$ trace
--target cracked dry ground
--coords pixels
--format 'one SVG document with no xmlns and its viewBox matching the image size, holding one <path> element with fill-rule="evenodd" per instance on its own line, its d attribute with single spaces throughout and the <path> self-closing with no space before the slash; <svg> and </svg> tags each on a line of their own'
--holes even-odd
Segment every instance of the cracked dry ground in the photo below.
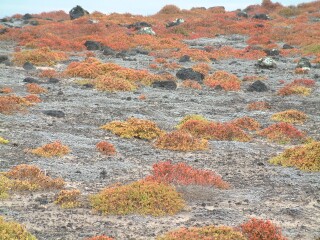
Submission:
<svg viewBox="0 0 320 240">
<path fill-rule="evenodd" d="M 295 66 L 292 58 L 281 58 L 275 70 L 259 70 L 254 65 L 256 61 L 238 60 L 223 60 L 212 65 L 214 70 L 224 70 L 235 73 L 241 78 L 247 75 L 262 74 L 269 78 L 264 82 L 270 87 L 269 91 L 262 93 L 247 92 L 245 82 L 240 92 L 231 92 L 208 90 L 193 90 L 181 88 L 174 90 L 165 90 L 148 87 L 144 87 L 135 92 L 115 93 L 107 93 L 81 87 L 69 79 L 63 79 L 57 84 L 41 84 L 48 89 L 48 93 L 41 95 L 43 102 L 31 107 L 28 111 L 10 115 L 0 115 L 0 130 L 11 142 L 7 145 L 0 145 L 0 171 L 6 171 L 13 166 L 23 163 L 34 164 L 47 171 L 52 176 L 65 178 L 68 187 L 75 187 L 81 190 L 84 195 L 95 193 L 104 187 L 117 182 L 126 183 L 140 179 L 149 174 L 153 164 L 163 160 L 171 160 L 175 162 L 185 162 L 194 167 L 214 170 L 233 186 L 228 190 L 194 186 L 176 186 L 187 202 L 187 208 L 177 215 L 166 217 L 156 217 L 135 215 L 121 216 L 105 216 L 97 214 L 88 207 L 66 210 L 62 209 L 53 203 L 56 192 L 16 193 L 11 198 L 0 203 L 0 214 L 27 226 L 28 230 L 40 239 L 81 239 L 98 234 L 103 234 L 120 239 L 153 239 L 158 235 L 175 228 L 213 224 L 236 226 L 250 217 L 257 217 L 271 220 L 282 228 L 284 235 L 290 239 L 303 240 L 310 240 L 320 236 L 320 182 L 319 173 L 308 173 L 292 168 L 286 168 L 269 164 L 268 160 L 289 146 L 271 143 L 264 139 L 255 138 L 250 142 L 210 141 L 209 150 L 196 152 L 176 152 L 156 149 L 151 142 L 135 139 L 123 139 L 100 129 L 101 125 L 113 120 L 124 120 L 131 116 L 155 121 L 163 130 L 172 130 L 182 117 L 188 114 L 200 114 L 211 120 L 225 121 L 244 116 L 254 117 L 264 126 L 272 124 L 270 117 L 273 113 L 292 108 L 305 112 L 309 117 L 306 123 L 298 127 L 307 132 L 308 136 L 319 139 L 320 120 L 319 87 L 315 89 L 309 97 L 296 96 L 280 97 L 274 92 L 281 87 L 279 80 L 291 81 L 297 77 L 292 73 Z M 17 67 L 0 65 L 0 85 L 13 88 L 16 94 L 25 95 L 24 78 L 33 74 Z M 70 147 L 72 152 L 64 157 L 48 159 L 39 157 L 26 153 L 25 149 L 34 148 L 54 140 L 59 140 Z M 147 68 L 152 57 L 136 55 L 137 61 L 125 61 L 114 58 L 102 60 L 111 61 L 126 67 Z M 112 157 L 104 157 L 95 150 L 95 144 L 102 140 L 108 140 L 116 146 L 118 154 Z M 245 108 L 249 102 L 265 100 L 272 104 L 272 110 L 250 112 Z M 67 115 L 63 118 L 53 118 L 43 114 L 42 110 L 61 110 Z M 1 43 L 1 53 L 9 54 L 13 48 L 9 43 Z M 307 77 L 312 78 L 314 73 L 320 74 L 319 69 L 313 69 Z M 148 97 L 144 102 L 137 99 L 142 93 Z M 64 69 L 67 65 L 59 64 L 56 69 Z M 191 63 L 186 63 L 182 66 L 188 67 Z M 99 174 L 104 170 L 106 174 Z"/>
</svg>

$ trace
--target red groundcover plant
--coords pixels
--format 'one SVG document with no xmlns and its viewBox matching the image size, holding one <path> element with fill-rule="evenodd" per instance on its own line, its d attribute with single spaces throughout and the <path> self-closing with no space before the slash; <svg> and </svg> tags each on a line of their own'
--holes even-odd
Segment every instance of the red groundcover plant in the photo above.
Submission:
<svg viewBox="0 0 320 240">
<path fill-rule="evenodd" d="M 242 232 L 247 238 L 249 240 L 288 240 L 282 234 L 281 229 L 275 225 L 269 220 L 265 220 L 253 218 L 240 225 L 240 228 Z"/>
<path fill-rule="evenodd" d="M 196 169 L 186 164 L 181 162 L 174 165 L 171 161 L 166 161 L 164 162 L 160 162 L 153 165 L 152 175 L 147 177 L 146 180 L 151 181 L 157 181 L 167 183 L 171 183 L 185 185 L 190 185 L 195 184 L 193 185 L 214 186 L 223 189 L 229 188 L 229 184 L 227 182 L 223 181 L 221 176 L 210 170 L 206 170 Z"/>
</svg>

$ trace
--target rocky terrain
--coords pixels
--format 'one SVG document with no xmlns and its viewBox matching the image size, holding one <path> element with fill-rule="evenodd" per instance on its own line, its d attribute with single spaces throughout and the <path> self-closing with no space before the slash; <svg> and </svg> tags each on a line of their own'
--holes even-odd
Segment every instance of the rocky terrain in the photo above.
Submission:
<svg viewBox="0 0 320 240">
<path fill-rule="evenodd" d="M 24 96 L 26 92 L 24 79 L 30 77 L 40 80 L 39 85 L 47 89 L 48 93 L 40 94 L 41 102 L 23 111 L 12 114 L 0 114 L 0 135 L 11 142 L 0 145 L 0 171 L 4 172 L 19 164 L 31 164 L 39 167 L 52 177 L 61 177 L 67 182 L 66 189 L 78 188 L 83 194 L 83 206 L 72 209 L 63 209 L 53 202 L 58 191 L 22 192 L 15 192 L 9 198 L 0 201 L 0 215 L 25 225 L 29 232 L 41 240 L 83 239 L 97 235 L 105 235 L 119 239 L 154 239 L 165 232 L 181 227 L 212 225 L 237 226 L 251 217 L 269 219 L 282 228 L 283 235 L 292 240 L 311 240 L 320 238 L 320 172 L 306 172 L 298 169 L 272 165 L 268 160 L 294 145 L 275 143 L 256 135 L 248 142 L 209 140 L 209 150 L 189 152 L 162 150 L 154 147 L 154 141 L 121 138 L 100 128 L 103 124 L 115 120 L 125 120 L 131 117 L 152 120 L 163 130 L 171 132 L 184 116 L 192 114 L 202 115 L 210 120 L 222 122 L 245 116 L 251 117 L 260 122 L 262 129 L 274 123 L 270 118 L 272 114 L 289 109 L 301 110 L 309 117 L 305 123 L 296 127 L 305 132 L 307 136 L 319 141 L 320 117 L 320 69 L 314 64 L 308 72 L 302 76 L 295 73 L 297 56 L 287 56 L 279 55 L 275 57 L 276 67 L 268 69 L 257 66 L 257 59 L 216 59 L 208 63 L 211 68 L 210 73 L 220 70 L 235 74 L 239 78 L 256 75 L 265 77 L 262 81 L 267 87 L 266 91 L 247 91 L 253 81 L 242 81 L 240 91 L 229 91 L 209 88 L 205 86 L 201 89 L 183 88 L 181 79 L 177 79 L 177 88 L 167 89 L 161 87 L 143 86 L 131 92 L 104 92 L 78 83 L 78 78 L 62 77 L 56 82 L 38 78 L 38 73 L 47 67 L 36 66 L 32 71 L 10 63 L 17 44 L 13 41 L 3 40 L 0 44 L 0 55 L 9 56 L 9 62 L 0 63 L 0 88 L 7 87 L 12 88 L 15 95 Z M 224 180 L 231 184 L 231 188 L 226 190 L 202 186 L 175 186 L 187 203 L 184 211 L 172 216 L 157 217 L 132 214 L 128 215 L 103 215 L 93 211 L 87 201 L 85 196 L 96 193 L 105 187 L 117 183 L 125 184 L 141 179 L 150 174 L 153 164 L 170 159 L 173 163 L 184 162 L 196 168 L 212 170 L 221 175 Z M 149 67 L 156 57 L 139 53 L 123 56 L 105 55 L 99 50 L 95 50 L 96 57 L 103 62 L 111 62 L 127 68 L 142 69 L 155 73 L 159 71 Z M 247 48 L 247 36 L 239 34 L 212 36 L 183 41 L 191 48 L 201 49 L 205 46 L 228 46 L 238 49 Z M 312 79 L 316 81 L 316 86 L 309 96 L 294 95 L 282 96 L 276 94 L 280 88 L 298 78 Z M 58 140 L 72 149 L 70 153 L 61 157 L 48 158 L 35 156 L 28 151 L 44 144 Z M 95 145 L 102 140 L 107 140 L 117 148 L 117 154 L 113 156 L 105 156 L 97 151 Z M 48 68 L 62 73 L 71 61 L 83 61 L 86 57 L 79 54 Z M 247 104 L 258 101 L 265 101 L 271 104 L 271 110 L 248 111 Z M 173 59 L 180 64 L 181 68 L 165 70 L 175 76 L 179 69 L 192 67 L 198 61 L 180 62 Z M 48 110 L 62 111 L 62 116 L 50 116 L 44 113 Z M 145 96 L 145 100 L 140 99 L 141 94 Z M 277 43 L 281 48 L 284 43 Z"/>
</svg>

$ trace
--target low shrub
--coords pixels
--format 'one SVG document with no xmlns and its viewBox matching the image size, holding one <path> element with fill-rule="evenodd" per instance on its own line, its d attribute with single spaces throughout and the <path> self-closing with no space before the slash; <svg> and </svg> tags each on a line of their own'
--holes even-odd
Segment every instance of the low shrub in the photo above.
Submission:
<svg viewBox="0 0 320 240">
<path fill-rule="evenodd" d="M 235 91 L 240 90 L 240 85 L 241 81 L 240 80 L 237 76 L 227 72 L 223 71 L 216 71 L 215 73 L 205 78 L 204 83 L 207 86 L 211 88 L 214 88 L 219 85 L 225 90 L 228 91 Z"/>
<path fill-rule="evenodd" d="M 255 119 L 245 116 L 245 117 L 238 118 L 231 121 L 230 123 L 231 123 L 244 130 L 255 131 L 260 129 L 260 123 L 255 120 Z"/>
<path fill-rule="evenodd" d="M 114 238 L 109 237 L 102 235 L 100 236 L 96 236 L 85 239 L 86 240 L 114 240 Z"/>
<path fill-rule="evenodd" d="M 6 96 L 0 96 L 0 113 L 5 114 L 11 114 L 15 112 L 20 111 L 31 105 L 31 103 L 29 102 L 24 98 L 14 95 L 10 95 Z"/>
<path fill-rule="evenodd" d="M 183 209 L 185 205 L 184 201 L 180 196 L 180 195 L 172 186 L 162 183 L 141 180 L 127 185 L 118 186 L 106 188 L 99 193 L 90 197 L 91 204 L 94 209 L 105 214 L 129 214 L 138 213 L 138 214 L 159 216 L 164 215 L 172 215 L 177 213 Z"/>
<path fill-rule="evenodd" d="M 58 178 L 54 179 L 48 176 L 39 168 L 33 165 L 20 164 L 12 168 L 4 175 L 12 181 L 12 190 L 28 190 L 33 191 L 38 190 L 55 189 L 59 189 L 63 188 L 65 183 L 62 178 Z"/>
<path fill-rule="evenodd" d="M 243 236 L 243 234 L 233 228 L 225 226 L 214 226 L 210 226 L 200 227 L 182 228 L 169 232 L 164 235 L 157 238 L 157 240 L 197 240 L 201 239 L 206 240 L 247 240 L 247 238 Z"/>
<path fill-rule="evenodd" d="M 310 143 L 285 150 L 283 153 L 271 159 L 270 158 L 270 163 L 278 165 L 286 166 L 287 167 L 295 167 L 302 170 L 307 171 L 320 171 L 320 142 L 312 142 Z"/>
<path fill-rule="evenodd" d="M 285 238 L 282 234 L 281 229 L 275 225 L 269 220 L 265 220 L 253 218 L 240 225 L 240 228 L 244 236 L 249 240 L 285 240 L 288 238 Z"/>
<path fill-rule="evenodd" d="M 11 190 L 12 182 L 11 180 L 2 174 L 0 174 L 0 200 L 5 199 L 9 197 L 9 191 Z"/>
<path fill-rule="evenodd" d="M 31 234 L 27 231 L 25 227 L 15 222 L 11 221 L 5 221 L 3 217 L 0 216 L 0 239 L 3 240 L 36 240 L 36 237 Z"/>
<path fill-rule="evenodd" d="M 177 14 L 181 13 L 181 12 L 180 8 L 174 5 L 170 4 L 171 5 L 166 5 L 157 13 L 160 14 Z"/>
<path fill-rule="evenodd" d="M 305 138 L 305 133 L 299 130 L 290 124 L 281 122 L 282 123 L 277 123 L 270 126 L 266 128 L 261 130 L 258 134 L 261 136 L 267 137 L 269 140 L 281 143 L 290 143 L 296 141 L 300 142 L 304 140 Z"/>
<path fill-rule="evenodd" d="M 32 94 L 37 94 L 46 93 L 48 90 L 35 83 L 29 83 L 26 85 L 27 91 L 28 92 Z"/>
<path fill-rule="evenodd" d="M 13 91 L 13 89 L 8 87 L 5 87 L 0 89 L 0 93 L 7 94 L 14 92 Z"/>
<path fill-rule="evenodd" d="M 53 69 L 45 69 L 47 70 L 43 70 L 37 75 L 41 78 L 54 78 L 58 77 L 59 74 Z"/>
<path fill-rule="evenodd" d="M 181 162 L 182 163 L 173 164 L 169 161 L 164 162 L 160 162 L 153 165 L 152 175 L 146 177 L 146 181 L 156 181 L 160 182 L 177 184 L 182 185 L 197 185 L 210 186 L 214 186 L 218 188 L 225 189 L 229 188 L 229 184 L 227 182 L 223 181 L 221 176 L 210 170 L 204 170 L 196 169 L 186 164 Z"/>
<path fill-rule="evenodd" d="M 55 141 L 51 143 L 49 143 L 41 147 L 31 150 L 31 153 L 43 157 L 47 157 L 62 156 L 68 154 L 70 151 L 69 147 L 68 147 L 64 145 L 59 141 Z"/>
<path fill-rule="evenodd" d="M 194 136 L 206 139 L 211 139 L 221 141 L 240 141 L 244 142 L 252 140 L 250 139 L 252 138 L 239 127 L 232 123 L 222 123 L 207 121 L 190 119 L 181 125 L 180 128 L 181 130 L 186 131 L 190 133 Z"/>
<path fill-rule="evenodd" d="M 193 70 L 201 73 L 205 76 L 207 76 L 208 75 L 210 70 L 211 70 L 211 67 L 206 63 L 199 63 L 193 66 L 192 67 Z"/>
<path fill-rule="evenodd" d="M 206 118 L 201 115 L 193 114 L 189 115 L 187 115 L 180 121 L 176 127 L 178 129 L 180 129 L 187 121 L 191 120 L 195 120 L 202 121 L 207 123 L 209 121 Z"/>
<path fill-rule="evenodd" d="M 113 92 L 120 91 L 132 91 L 136 89 L 137 87 L 136 85 L 128 80 L 120 78 L 117 78 L 110 75 L 108 76 L 109 75 L 105 76 L 101 76 L 94 80 L 93 83 L 96 89 L 103 91 Z"/>
<path fill-rule="evenodd" d="M 39 103 L 43 101 L 36 95 L 34 94 L 30 94 L 26 96 L 25 95 L 24 99 L 29 102 L 32 103 Z"/>
<path fill-rule="evenodd" d="M 289 123 L 304 123 L 307 119 L 307 115 L 304 113 L 300 111 L 292 109 L 291 109 L 289 110 L 288 110 L 273 114 L 271 118 L 273 121 L 277 121 Z"/>
<path fill-rule="evenodd" d="M 124 138 L 134 138 L 145 139 L 150 140 L 158 137 L 163 134 L 163 131 L 153 122 L 152 121 L 135 118 L 129 118 L 128 120 L 123 122 L 119 121 L 113 121 L 102 126 L 101 125 L 101 129 L 108 130 L 117 135 Z"/>
<path fill-rule="evenodd" d="M 55 200 L 55 204 L 57 204 L 61 206 L 63 208 L 67 208 L 67 209 L 71 208 L 75 208 L 80 206 L 81 205 L 81 201 L 80 203 L 79 198 L 81 194 L 80 190 L 76 189 L 72 189 L 74 190 L 61 190 Z"/>
<path fill-rule="evenodd" d="M 2 137 L 0 137 L 0 144 L 7 144 L 10 142 Z"/>
<path fill-rule="evenodd" d="M 67 60 L 67 56 L 64 52 L 52 51 L 49 48 L 46 47 L 33 50 L 27 50 L 19 52 L 15 52 L 13 56 L 13 62 L 21 67 L 25 62 L 29 62 L 35 65 L 40 66 L 51 66 L 55 64 L 60 61 Z"/>
<path fill-rule="evenodd" d="M 186 80 L 182 82 L 182 87 L 186 88 L 190 88 L 194 89 L 201 90 L 202 88 L 201 84 L 196 81 L 192 80 Z"/>
<path fill-rule="evenodd" d="M 167 133 L 161 136 L 157 139 L 155 143 L 155 147 L 162 149 L 178 151 L 191 151 L 204 150 L 208 148 L 208 142 L 207 140 L 195 137 L 187 131 L 179 130 Z"/>
<path fill-rule="evenodd" d="M 314 88 L 315 84 L 315 81 L 311 79 L 297 79 L 292 82 L 286 85 L 278 91 L 278 94 L 282 96 L 284 96 L 293 95 L 293 94 L 306 96 L 310 95 L 313 86 Z"/>
<path fill-rule="evenodd" d="M 114 155 L 116 153 L 116 149 L 115 149 L 114 145 L 106 141 L 100 141 L 100 142 L 96 144 L 96 146 L 97 150 L 101 152 L 102 154 L 109 155 Z"/>
<path fill-rule="evenodd" d="M 258 110 L 258 111 L 271 109 L 271 105 L 267 102 L 263 101 L 256 101 L 258 102 L 253 102 L 247 105 L 247 109 L 251 111 Z"/>
</svg>

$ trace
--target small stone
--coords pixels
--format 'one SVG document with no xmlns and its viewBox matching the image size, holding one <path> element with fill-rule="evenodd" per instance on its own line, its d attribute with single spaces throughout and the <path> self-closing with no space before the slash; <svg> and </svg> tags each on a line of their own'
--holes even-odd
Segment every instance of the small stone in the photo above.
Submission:
<svg viewBox="0 0 320 240">
<path fill-rule="evenodd" d="M 294 49 L 294 47 L 288 44 L 284 44 L 282 48 L 285 49 Z"/>
<path fill-rule="evenodd" d="M 270 57 L 267 57 L 259 59 L 257 65 L 261 68 L 269 69 L 276 68 L 277 65 L 274 59 Z"/>
<path fill-rule="evenodd" d="M 268 91 L 268 88 L 262 81 L 258 80 L 256 81 L 249 86 L 247 90 L 250 92 L 263 92 Z"/>
<path fill-rule="evenodd" d="M 47 83 L 54 84 L 58 83 L 61 81 L 59 79 L 55 78 L 49 78 L 49 81 L 48 79 Z"/>
<path fill-rule="evenodd" d="M 265 49 L 264 51 L 267 55 L 268 56 L 278 56 L 280 53 L 281 52 L 277 49 Z"/>
<path fill-rule="evenodd" d="M 86 46 L 87 50 L 91 51 L 92 50 L 100 50 L 101 48 L 102 47 L 100 42 L 94 41 L 86 41 L 84 45 Z"/>
<path fill-rule="evenodd" d="M 203 79 L 204 79 L 204 75 L 202 73 L 195 71 L 191 68 L 183 68 L 179 70 L 178 71 L 176 74 L 177 78 L 181 79 L 182 80 L 194 80 L 200 83 L 202 83 Z"/>
<path fill-rule="evenodd" d="M 9 60 L 8 56 L 4 55 L 0 55 L 0 63 L 2 63 Z"/>
<path fill-rule="evenodd" d="M 89 14 L 89 12 L 83 9 L 81 6 L 77 5 L 77 6 L 71 9 L 69 13 L 70 19 L 73 20 Z"/>
<path fill-rule="evenodd" d="M 24 62 L 23 68 L 26 70 L 35 70 L 36 69 L 32 63 L 28 62 L 26 62 L 25 64 Z"/>
<path fill-rule="evenodd" d="M 38 83 L 36 84 L 42 83 L 40 81 L 34 78 L 28 77 L 24 79 L 23 82 L 28 83 Z"/>
<path fill-rule="evenodd" d="M 175 90 L 177 87 L 177 83 L 175 81 L 167 80 L 165 81 L 156 81 L 152 83 L 152 87 L 155 88 L 159 88 L 169 90 Z"/>
<path fill-rule="evenodd" d="M 298 61 L 296 68 L 310 68 L 312 67 L 310 62 L 307 58 L 303 57 Z"/>
<path fill-rule="evenodd" d="M 252 18 L 256 19 L 265 20 L 270 20 L 270 17 L 266 14 L 255 14 Z"/>
<path fill-rule="evenodd" d="M 52 117 L 62 118 L 65 117 L 65 113 L 63 111 L 57 110 L 45 110 L 41 112 L 44 114 Z"/>
<path fill-rule="evenodd" d="M 181 57 L 180 56 L 179 62 L 190 62 L 190 56 L 186 55 L 185 55 Z"/>
</svg>

